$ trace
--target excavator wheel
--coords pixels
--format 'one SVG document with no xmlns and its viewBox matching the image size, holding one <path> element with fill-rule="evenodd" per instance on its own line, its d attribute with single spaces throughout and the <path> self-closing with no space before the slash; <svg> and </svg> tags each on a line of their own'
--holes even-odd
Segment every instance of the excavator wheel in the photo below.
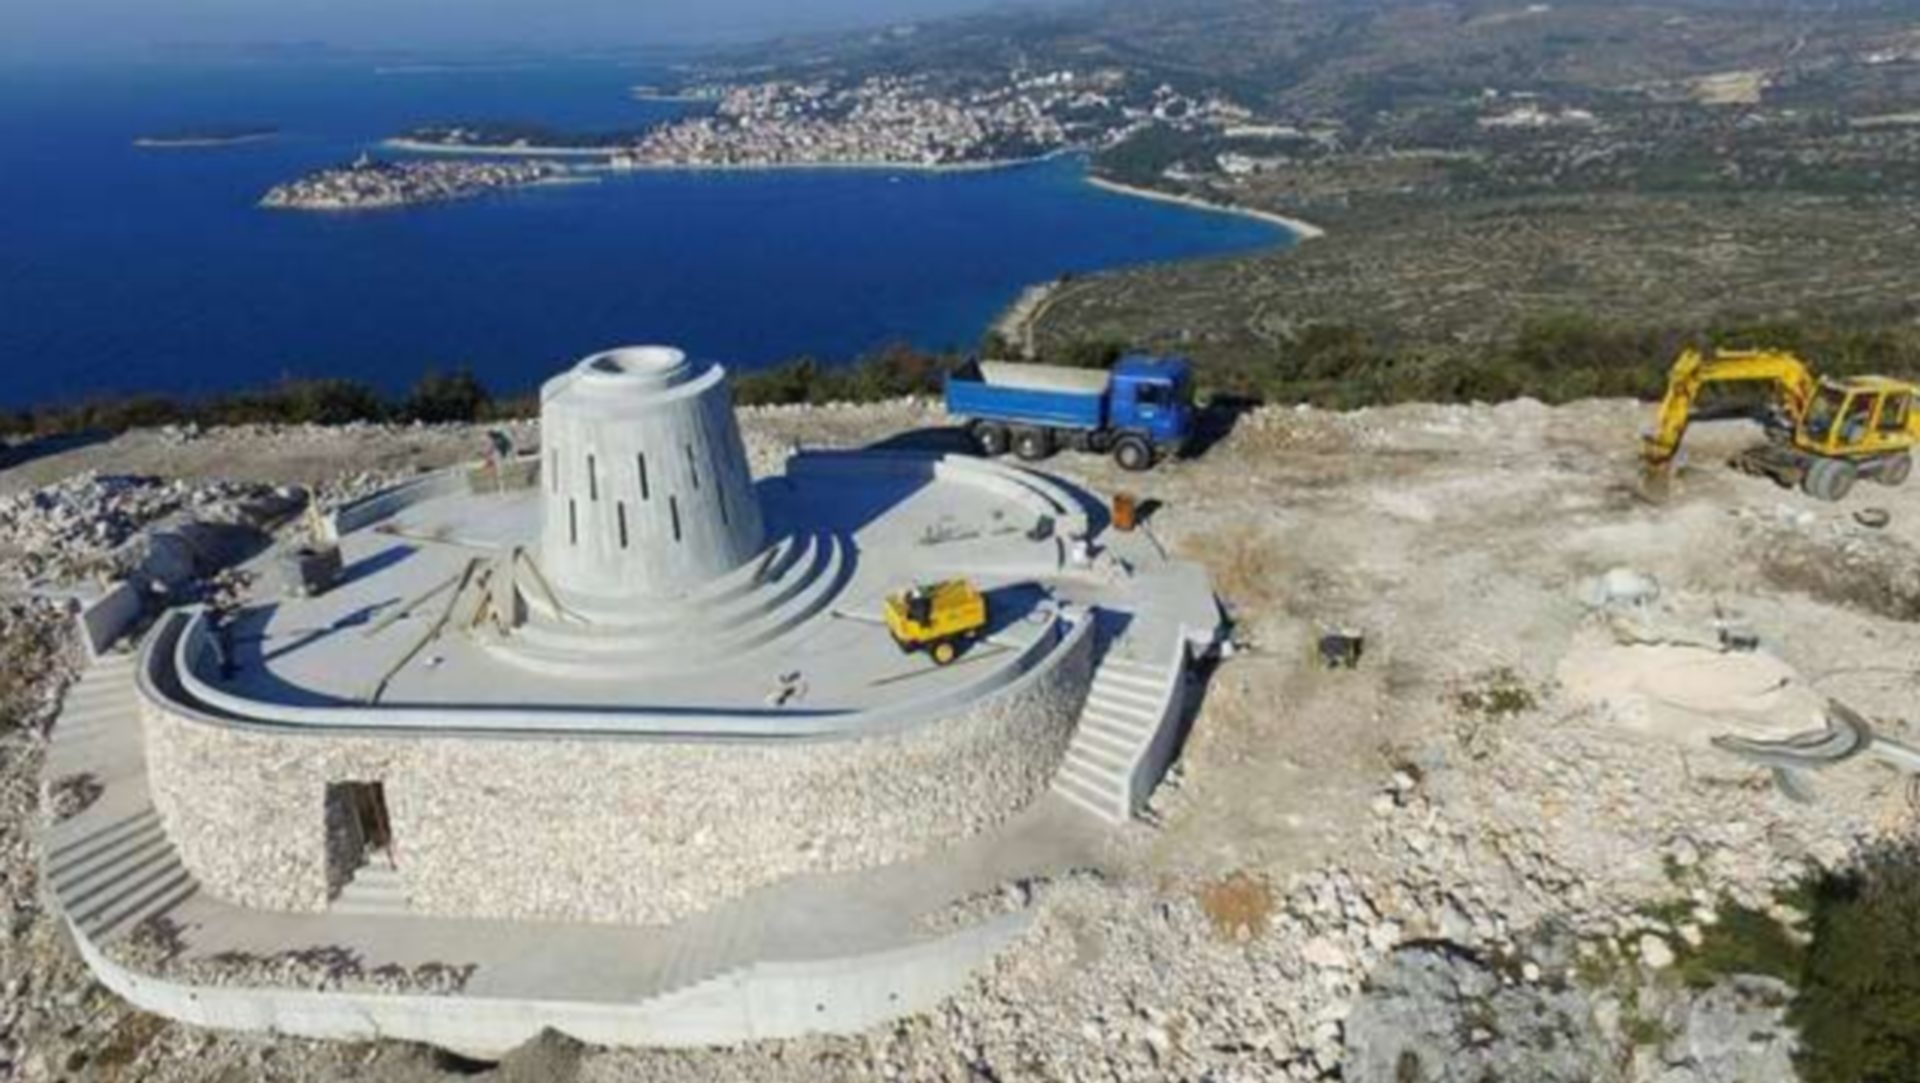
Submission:
<svg viewBox="0 0 1920 1083">
<path fill-rule="evenodd" d="M 1841 459 L 1822 459 L 1813 462 L 1801 484 L 1808 496 L 1827 502 L 1839 502 L 1847 496 L 1858 477 L 1858 470 L 1852 462 Z"/>
<path fill-rule="evenodd" d="M 1903 485 L 1908 479 L 1912 471 L 1913 463 L 1911 453 L 1901 453 L 1886 461 L 1875 474 L 1875 480 L 1888 487 L 1897 487 Z"/>
</svg>

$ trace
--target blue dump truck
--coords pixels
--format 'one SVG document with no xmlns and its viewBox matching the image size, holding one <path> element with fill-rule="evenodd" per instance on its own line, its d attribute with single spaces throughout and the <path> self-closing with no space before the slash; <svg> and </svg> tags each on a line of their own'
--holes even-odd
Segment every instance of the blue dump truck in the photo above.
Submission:
<svg viewBox="0 0 1920 1083">
<path fill-rule="evenodd" d="M 1151 468 L 1161 457 L 1177 453 L 1189 439 L 1194 425 L 1191 364 L 1183 359 L 1129 355 L 1107 371 L 1009 362 L 973 362 L 947 377 L 946 406 L 949 415 L 963 420 L 981 450 L 991 456 L 1011 451 L 1023 460 L 1038 461 L 1062 447 L 1113 455 L 1120 467 L 1134 472 Z"/>
</svg>

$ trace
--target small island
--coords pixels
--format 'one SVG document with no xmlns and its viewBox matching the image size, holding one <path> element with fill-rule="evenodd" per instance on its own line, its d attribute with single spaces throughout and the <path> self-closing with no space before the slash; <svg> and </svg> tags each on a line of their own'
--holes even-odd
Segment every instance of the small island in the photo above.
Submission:
<svg viewBox="0 0 1920 1083">
<path fill-rule="evenodd" d="M 274 138 L 279 134 L 278 128 L 261 126 L 220 126 L 138 136 L 132 141 L 135 147 L 154 149 L 174 149 L 220 147 L 262 141 Z"/>
<path fill-rule="evenodd" d="M 364 154 L 348 165 L 321 170 L 271 188 L 259 202 L 265 208 L 319 211 L 378 209 L 467 198 L 496 190 L 557 181 L 570 176 L 567 166 L 551 161 L 476 162 L 466 161 L 398 162 L 381 161 Z"/>
</svg>

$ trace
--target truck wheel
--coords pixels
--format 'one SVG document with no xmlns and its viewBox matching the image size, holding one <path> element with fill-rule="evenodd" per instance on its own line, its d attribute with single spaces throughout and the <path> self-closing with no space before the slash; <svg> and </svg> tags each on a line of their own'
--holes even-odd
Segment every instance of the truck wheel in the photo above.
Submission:
<svg viewBox="0 0 1920 1083">
<path fill-rule="evenodd" d="M 973 425 L 972 435 L 982 454 L 989 457 L 996 457 L 1004 454 L 1008 451 L 1011 440 L 1008 429 L 1004 425 L 988 422 L 983 422 Z"/>
<path fill-rule="evenodd" d="M 1050 434 L 1045 430 L 1028 428 L 1019 430 L 1013 437 L 1014 452 L 1020 459 L 1031 462 L 1043 460 L 1049 456 L 1053 450 Z"/>
<path fill-rule="evenodd" d="M 1140 472 L 1150 469 L 1154 463 L 1154 451 L 1149 443 L 1137 436 L 1127 436 L 1119 439 L 1114 446 L 1114 457 L 1116 462 L 1122 469 L 1132 472 Z"/>
<path fill-rule="evenodd" d="M 1913 464 L 1911 453 L 1901 453 L 1884 462 L 1875 477 L 1881 484 L 1891 487 L 1901 486 L 1907 481 L 1911 473 Z"/>
</svg>

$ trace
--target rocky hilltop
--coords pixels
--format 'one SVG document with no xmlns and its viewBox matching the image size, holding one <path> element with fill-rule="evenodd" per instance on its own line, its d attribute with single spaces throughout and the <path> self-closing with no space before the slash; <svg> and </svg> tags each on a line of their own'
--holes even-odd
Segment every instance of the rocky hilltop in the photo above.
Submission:
<svg viewBox="0 0 1920 1083">
<path fill-rule="evenodd" d="M 1011 885 L 979 906 L 1034 906 L 1035 926 L 997 965 L 939 1011 L 864 1035 L 692 1052 L 599 1050 L 543 1039 L 485 1078 L 620 1080 L 1003 1079 L 1583 1080 L 1701 1083 L 1836 1077 L 1808 1075 L 1797 962 L 1814 930 L 1803 885 L 1912 836 L 1907 779 L 1862 757 L 1818 774 L 1796 800 L 1767 768 L 1716 747 L 1715 737 L 1774 737 L 1815 727 L 1829 700 L 1845 704 L 1886 736 L 1912 740 L 1913 659 L 1920 655 L 1920 491 L 1863 487 L 1849 505 L 1824 505 L 1714 466 L 1749 430 L 1703 426 L 1677 497 L 1657 506 L 1635 495 L 1636 403 L 1591 401 L 1553 409 L 1524 401 L 1495 406 L 1408 406 L 1347 413 L 1269 408 L 1242 415 L 1203 455 L 1145 476 L 1123 475 L 1103 459 L 1062 455 L 1048 467 L 1101 493 L 1126 488 L 1157 503 L 1148 525 L 1164 546 L 1207 563 L 1234 621 L 1235 649 L 1211 675 L 1180 765 L 1150 809 L 1080 876 Z M 479 456 L 487 441 L 475 426 L 148 430 L 37 458 L 29 447 L 0 476 L 0 653 L 7 756 L 0 760 L 0 867 L 15 912 L 0 954 L 0 1060 L 13 1078 L 439 1079 L 474 1067 L 398 1043 L 354 1047 L 197 1031 L 133 1012 L 95 985 L 39 905 L 31 827 L 60 796 L 38 790 L 44 732 L 72 668 L 58 585 L 126 572 L 169 599 L 219 591 L 219 565 L 246 546 L 172 548 L 165 536 L 271 539 L 309 491 L 334 501 L 401 474 Z M 773 470 L 794 445 L 857 446 L 944 422 L 936 405 L 903 401 L 870 406 L 746 409 L 740 415 L 756 470 Z M 1365 638 L 1357 669 L 1324 669 L 1315 643 L 1334 628 Z M 1868 505 L 1891 513 L 1881 528 L 1855 518 Z"/>
</svg>

